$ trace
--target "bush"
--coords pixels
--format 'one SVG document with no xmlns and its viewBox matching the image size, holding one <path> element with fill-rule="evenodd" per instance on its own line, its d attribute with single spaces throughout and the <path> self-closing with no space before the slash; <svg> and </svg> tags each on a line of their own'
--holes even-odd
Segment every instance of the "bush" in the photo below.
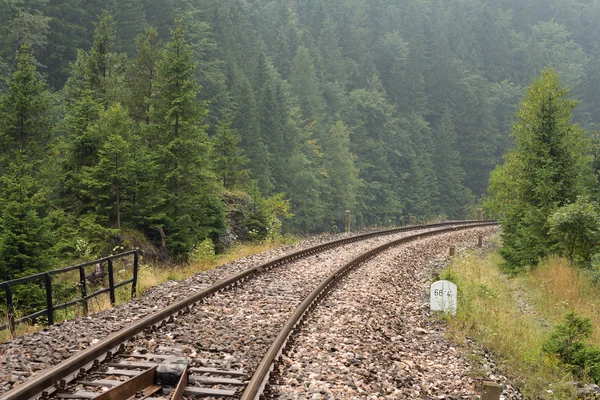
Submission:
<svg viewBox="0 0 600 400">
<path fill-rule="evenodd" d="M 558 244 L 557 247 L 564 255 L 568 257 L 571 263 L 575 262 L 581 266 L 590 267 L 594 250 L 597 245 L 600 244 L 600 217 L 597 204 L 589 201 L 585 198 L 580 196 L 575 203 L 566 205 L 553 212 L 549 217 L 550 233 Z"/>
<path fill-rule="evenodd" d="M 196 262 L 209 260 L 215 258 L 215 246 L 213 242 L 210 238 L 207 238 L 202 241 L 198 243 L 192 248 L 189 258 L 190 262 Z"/>
<path fill-rule="evenodd" d="M 246 221 L 247 237 L 250 240 L 263 240 L 267 237 L 268 233 L 267 221 L 265 215 L 261 213 L 250 213 Z"/>
<path fill-rule="evenodd" d="M 592 334 L 593 328 L 592 324 L 589 318 L 579 317 L 573 312 L 569 312 L 565 317 L 563 323 L 555 327 L 549 337 L 542 346 L 542 350 L 546 353 L 556 357 L 569 369 L 580 378 L 589 377 L 596 383 L 600 382 L 600 349 L 596 347 L 586 343 Z"/>
</svg>

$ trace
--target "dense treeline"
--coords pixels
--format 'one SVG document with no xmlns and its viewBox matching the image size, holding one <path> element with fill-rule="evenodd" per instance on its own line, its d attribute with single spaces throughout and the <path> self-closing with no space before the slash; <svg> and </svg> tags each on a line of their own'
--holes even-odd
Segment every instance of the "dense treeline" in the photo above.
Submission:
<svg viewBox="0 0 600 400">
<path fill-rule="evenodd" d="M 284 222 L 289 230 L 311 232 L 327 230 L 341 222 L 345 209 L 352 209 L 358 225 L 400 224 L 411 216 L 462 218 L 486 191 L 489 173 L 512 144 L 508 134 L 518 100 L 534 75 L 547 64 L 556 68 L 582 103 L 574 118 L 588 129 L 598 123 L 600 100 L 600 0 L 446 0 L 374 0 L 308 0 L 300 2 L 277 0 L 108 0 L 0 0 L 0 78 L 0 163 L 0 269 L 0 280 L 11 275 L 8 266 L 21 273 L 48 267 L 56 254 L 77 254 L 86 242 L 95 254 L 120 243 L 126 230 L 138 230 L 174 255 L 186 256 L 205 237 L 216 241 L 226 231 L 259 238 L 279 229 L 281 216 L 294 215 Z"/>
</svg>

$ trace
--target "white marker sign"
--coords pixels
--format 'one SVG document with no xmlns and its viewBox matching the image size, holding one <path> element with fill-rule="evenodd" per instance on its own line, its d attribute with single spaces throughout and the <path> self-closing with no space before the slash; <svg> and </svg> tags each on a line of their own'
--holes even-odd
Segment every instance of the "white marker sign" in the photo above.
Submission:
<svg viewBox="0 0 600 400">
<path fill-rule="evenodd" d="M 430 304 L 431 310 L 436 311 L 450 312 L 455 315 L 457 307 L 457 286 L 449 281 L 443 280 L 435 282 L 431 285 L 430 300 Z"/>
</svg>

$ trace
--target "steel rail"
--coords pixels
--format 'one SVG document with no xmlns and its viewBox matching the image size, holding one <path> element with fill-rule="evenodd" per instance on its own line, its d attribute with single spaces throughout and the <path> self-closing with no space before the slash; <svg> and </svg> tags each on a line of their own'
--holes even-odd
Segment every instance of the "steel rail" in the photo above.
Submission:
<svg viewBox="0 0 600 400">
<path fill-rule="evenodd" d="M 338 269 L 330 275 L 310 294 L 301 303 L 280 331 L 260 363 L 242 395 L 241 400 L 258 400 L 264 391 L 275 363 L 285 348 L 289 338 L 302 322 L 307 313 L 315 307 L 331 290 L 337 283 L 342 278 L 355 268 L 379 254 L 388 249 L 414 240 L 450 232 L 478 227 L 497 225 L 497 222 L 487 222 L 479 224 L 447 228 L 411 235 L 385 244 L 364 253 Z"/>
<path fill-rule="evenodd" d="M 425 225 L 412 226 L 385 230 L 363 234 L 336 240 L 295 252 L 241 272 L 228 278 L 223 279 L 212 286 L 165 308 L 158 312 L 144 318 L 121 330 L 110 335 L 105 339 L 94 346 L 78 353 L 41 374 L 33 377 L 17 387 L 0 396 L 0 400 L 25 400 L 39 397 L 45 392 L 52 390 L 53 386 L 71 375 L 76 373 L 96 360 L 101 358 L 138 334 L 151 327 L 158 325 L 174 315 L 191 310 L 191 306 L 216 293 L 238 285 L 256 275 L 272 268 L 340 246 L 376 237 L 423 229 L 429 229 L 443 226 L 458 225 L 469 227 L 483 223 L 477 219 L 467 221 L 454 221 Z"/>
</svg>

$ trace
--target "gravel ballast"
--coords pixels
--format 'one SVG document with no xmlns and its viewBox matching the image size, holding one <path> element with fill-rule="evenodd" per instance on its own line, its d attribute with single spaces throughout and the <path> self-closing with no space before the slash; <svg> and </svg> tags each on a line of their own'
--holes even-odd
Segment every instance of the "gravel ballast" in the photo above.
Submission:
<svg viewBox="0 0 600 400">
<path fill-rule="evenodd" d="M 35 333 L 23 335 L 0 345 L 0 394 L 7 391 L 31 377 L 61 362 L 77 352 L 92 346 L 109 335 L 129 325 L 133 322 L 149 315 L 179 300 L 208 287 L 218 281 L 247 269 L 292 252 L 344 237 L 347 235 L 337 235 L 313 238 L 296 245 L 286 246 L 229 263 L 215 269 L 194 275 L 181 282 L 169 281 L 145 292 L 141 298 L 84 318 L 64 322 Z M 338 257 L 360 244 L 351 244 L 309 258 L 316 261 L 320 257 Z M 369 240 L 371 245 L 399 237 L 405 234 L 399 234 Z M 271 271 L 266 275 L 277 274 L 281 267 Z M 293 269 L 297 262 L 284 266 Z"/>
<path fill-rule="evenodd" d="M 467 376 L 469 367 L 461 352 L 450 345 L 444 337 L 442 326 L 429 318 L 426 287 L 430 274 L 422 266 L 446 255 L 451 243 L 459 249 L 476 246 L 479 234 L 489 238 L 497 233 L 497 227 L 487 227 L 455 232 L 418 240 L 387 251 L 348 275 L 325 301 L 312 314 L 278 367 L 281 385 L 273 387 L 278 398 L 424 398 L 451 395 L 457 398 L 473 398 L 475 381 Z M 235 288 L 218 293 L 195 305 L 192 310 L 153 332 L 145 332 L 129 342 L 126 348 L 141 353 L 185 356 L 194 360 L 194 365 L 246 372 L 248 380 L 282 325 L 300 302 L 329 274 L 362 253 L 380 245 L 424 230 L 420 230 L 375 238 L 344 246 L 281 266 L 260 275 Z M 226 277 L 291 252 L 342 237 L 338 236 L 316 239 L 242 259 L 191 277 L 182 282 L 168 282 L 150 290 L 140 299 L 86 318 L 67 322 L 36 333 L 22 336 L 0 346 L 0 393 L 103 339 L 109 334 L 172 303 L 203 289 Z"/>
<path fill-rule="evenodd" d="M 276 368 L 276 385 L 270 387 L 272 398 L 299 399 L 423 399 L 476 398 L 475 387 L 478 382 L 469 375 L 471 369 L 463 355 L 465 349 L 457 349 L 445 336 L 446 331 L 443 323 L 432 317 L 429 311 L 428 288 L 431 282 L 429 264 L 447 256 L 449 246 L 454 245 L 459 251 L 476 246 L 478 235 L 482 234 L 488 240 L 497 234 L 497 228 L 480 228 L 451 233 L 417 241 L 389 250 L 373 259 L 348 275 L 334 290 L 309 316 Z"/>
<path fill-rule="evenodd" d="M 113 333 L 181 299 L 206 288 L 227 277 L 290 253 L 347 236 L 348 235 L 330 235 L 311 238 L 294 245 L 287 245 L 265 252 L 246 257 L 223 265 L 217 268 L 191 276 L 181 282 L 169 281 L 147 290 L 140 298 L 83 318 L 63 322 L 34 333 L 22 335 L 12 340 L 0 344 L 0 394 L 23 382 L 33 375 L 61 362 L 80 350 L 84 350 Z"/>
</svg>

